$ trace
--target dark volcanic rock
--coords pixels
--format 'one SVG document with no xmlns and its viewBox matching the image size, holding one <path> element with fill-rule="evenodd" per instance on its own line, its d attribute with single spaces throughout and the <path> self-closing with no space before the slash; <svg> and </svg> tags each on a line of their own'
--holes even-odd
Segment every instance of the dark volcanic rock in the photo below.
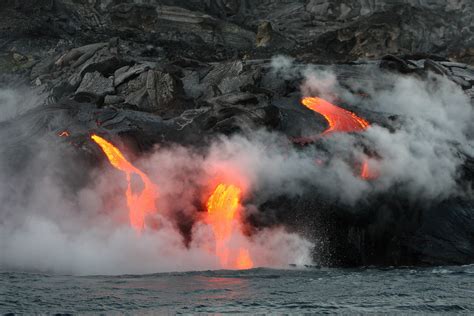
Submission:
<svg viewBox="0 0 474 316">
<path fill-rule="evenodd" d="M 186 102 L 180 98 L 183 94 L 182 84 L 170 74 L 157 70 L 151 69 L 141 73 L 138 77 L 127 82 L 120 90 L 120 94 L 125 98 L 125 104 L 133 106 L 138 110 L 160 114 L 166 117 L 173 116 L 180 113 L 187 108 Z M 187 102 L 191 104 L 192 102 Z"/>
<path fill-rule="evenodd" d="M 119 86 L 130 78 L 135 77 L 146 71 L 150 68 L 150 66 L 146 64 L 136 64 L 138 65 L 130 66 L 125 66 L 116 70 L 114 79 L 114 83 L 115 87 Z"/>
<path fill-rule="evenodd" d="M 90 72 L 85 74 L 78 89 L 77 89 L 76 93 L 84 93 L 84 92 L 88 93 L 93 94 L 99 97 L 103 97 L 109 94 L 113 94 L 115 91 L 113 84 L 113 77 L 107 78 L 103 77 L 100 72 L 94 71 L 96 72 Z"/>
<path fill-rule="evenodd" d="M 56 65 L 60 67 L 68 66 L 70 65 L 75 68 L 81 65 L 86 61 L 90 59 L 98 50 L 103 48 L 108 45 L 105 43 L 97 43 L 75 48 L 71 50 L 62 56 L 56 61 Z"/>
<path fill-rule="evenodd" d="M 272 71 L 270 57 L 285 53 L 295 59 L 295 67 L 305 68 L 307 62 L 318 62 L 317 69 L 333 72 L 342 86 L 360 96 L 363 102 L 365 85 L 378 84 L 371 74 L 379 69 L 430 80 L 442 76 L 458 84 L 470 98 L 474 101 L 474 31 L 474 3 L 469 0 L 448 1 L 440 0 L 369 0 L 356 2 L 348 0 L 273 0 L 259 1 L 237 0 L 155 0 L 143 1 L 121 0 L 98 1 L 48 0 L 3 0 L 0 4 L 0 84 L 4 87 L 30 86 L 37 93 L 40 106 L 0 124 L 0 151 L 4 159 L 12 164 L 9 172 L 20 169 L 33 156 L 27 154 L 33 144 L 40 146 L 42 139 L 50 137 L 55 141 L 72 145 L 78 157 L 99 155 L 90 148 L 89 135 L 93 133 L 124 140 L 137 152 L 144 152 L 156 145 L 178 144 L 197 147 L 203 146 L 216 135 L 240 133 L 249 134 L 261 128 L 278 131 L 292 139 L 320 133 L 327 128 L 327 122 L 299 105 L 299 79 Z M 388 193 L 356 206 L 357 212 L 315 191 L 295 197 L 284 196 L 260 202 L 261 212 L 251 215 L 248 220 L 256 228 L 283 223 L 294 230 L 301 230 L 317 242 L 318 260 L 327 265 L 367 265 L 462 264 L 474 262 L 473 199 L 451 199 L 433 204 L 414 203 Z M 355 109 L 370 121 L 393 129 L 399 118 L 357 108 L 357 104 L 347 104 L 348 109 Z M 461 180 L 472 186 L 474 165 L 468 154 L 458 153 L 465 156 Z M 56 136 L 65 130 L 71 135 L 65 140 Z M 316 142 L 313 146 L 325 146 Z"/>
<path fill-rule="evenodd" d="M 238 93 L 229 93 L 209 100 L 208 102 L 212 108 L 211 114 L 207 122 L 206 127 L 217 133 L 229 134 L 238 131 L 251 131 L 263 126 L 272 127 L 278 126 L 279 122 L 279 111 L 276 107 L 269 104 L 268 98 L 264 95 L 256 95 L 243 92 Z"/>
<path fill-rule="evenodd" d="M 428 212 L 424 212 L 419 221 L 420 226 L 417 229 L 414 238 L 408 243 L 407 241 L 407 246 L 422 263 L 429 265 L 442 265 L 448 262 L 456 264 L 464 264 L 467 262 L 472 262 L 474 258 L 472 251 L 474 247 L 474 239 L 465 236 L 474 236 L 474 228 L 472 224 L 474 220 L 474 215 L 472 211 L 474 206 L 472 201 L 464 201 L 452 201 L 443 203 L 432 209 Z"/>
<path fill-rule="evenodd" d="M 179 53 L 206 59 L 216 59 L 236 53 L 242 56 L 249 53 L 272 55 L 275 48 L 283 49 L 296 55 L 314 60 L 351 60 L 362 57 L 380 57 L 388 53 L 396 54 L 409 53 L 429 53 L 458 58 L 463 61 L 472 61 L 474 39 L 472 28 L 474 5 L 471 0 L 447 1 L 439 0 L 427 1 L 423 0 L 411 1 L 406 0 L 353 2 L 349 0 L 325 1 L 321 0 L 271 1 L 215 1 L 199 0 L 191 1 L 181 0 L 173 1 L 155 0 L 144 2 L 131 1 L 83 2 L 65 0 L 55 1 L 23 1 L 5 0 L 0 5 L 0 36 L 4 41 L 4 47 L 16 47 L 29 53 L 34 51 L 34 47 L 26 39 L 40 36 L 43 46 L 55 47 L 58 39 L 88 43 L 108 40 L 112 34 L 124 39 L 155 45 L 166 44 L 166 50 L 174 54 Z"/>
</svg>

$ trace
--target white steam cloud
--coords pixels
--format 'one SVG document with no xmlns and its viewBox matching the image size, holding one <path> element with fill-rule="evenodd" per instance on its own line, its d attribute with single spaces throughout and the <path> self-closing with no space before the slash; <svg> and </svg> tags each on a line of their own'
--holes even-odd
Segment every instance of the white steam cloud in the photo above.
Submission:
<svg viewBox="0 0 474 316">
<path fill-rule="evenodd" d="M 36 97 L 34 92 L 29 89 L 25 88 L 14 90 L 0 87 L 0 122 L 8 120 L 13 118 L 18 115 L 27 111 L 38 105 L 38 101 Z"/>
<path fill-rule="evenodd" d="M 219 268 L 217 258 L 208 247 L 212 233 L 204 221 L 200 220 L 202 205 L 214 179 L 235 183 L 244 189 L 243 213 L 258 212 L 259 203 L 282 195 L 295 196 L 314 191 L 323 192 L 351 205 L 373 194 L 396 191 L 414 199 L 440 200 L 461 194 L 464 190 L 459 183 L 459 171 L 464 161 L 463 154 L 474 155 L 473 144 L 468 131 L 473 115 L 470 100 L 455 84 L 446 79 L 433 75 L 426 80 L 378 73 L 378 86 L 353 82 L 350 91 L 337 82 L 337 73 L 321 71 L 314 67 L 297 67 L 292 60 L 280 56 L 272 61 L 275 74 L 288 79 L 304 78 L 301 90 L 303 95 L 319 95 L 333 101 L 337 96 L 356 103 L 361 97 L 352 93 L 359 87 L 372 96 L 363 100 L 358 110 L 370 121 L 370 113 L 396 117 L 389 126 L 372 124 L 365 132 L 355 134 L 335 134 L 323 140 L 330 153 L 310 147 L 304 150 L 296 150 L 283 134 L 260 131 L 252 135 L 225 137 L 215 140 L 205 153 L 184 147 L 161 148 L 135 162 L 159 187 L 158 211 L 159 229 L 148 231 L 139 236 L 129 228 L 124 193 L 126 185 L 123 174 L 111 167 L 95 170 L 91 183 L 71 195 L 54 176 L 55 171 L 39 166 L 25 179 L 11 179 L 0 173 L 0 268 L 33 270 L 80 274 L 113 274 L 200 270 Z M 236 230 L 232 237 L 232 246 L 248 248 L 256 266 L 284 267 L 290 264 L 311 264 L 312 243 L 294 232 L 289 232 L 283 227 L 273 227 L 247 234 Z M 186 246 L 175 224 L 179 214 L 195 217 L 191 242 Z M 364 181 L 353 165 L 367 158 L 373 168 L 381 175 L 375 181 Z M 62 168 L 61 157 L 46 143 L 41 154 L 47 156 L 54 168 Z M 28 187 L 28 195 L 12 194 L 12 186 Z M 322 156 L 327 160 L 324 165 L 315 164 L 315 159 Z M 366 154 L 364 147 L 370 148 L 373 155 Z M 13 116 L 9 107 L 5 115 Z M 259 197 L 251 196 L 258 191 Z"/>
<path fill-rule="evenodd" d="M 466 156 L 474 156 L 474 145 L 472 137 L 473 106 L 469 97 L 458 85 L 448 79 L 431 73 L 424 80 L 416 77 L 376 72 L 367 75 L 376 80 L 346 80 L 344 86 L 337 81 L 337 72 L 317 68 L 313 66 L 297 66 L 291 58 L 283 62 L 285 57 L 280 56 L 273 62 L 279 66 L 274 69 L 276 74 L 286 73 L 296 78 L 304 78 L 301 90 L 303 96 L 319 96 L 336 103 L 338 98 L 360 104 L 356 110 L 348 108 L 363 117 L 366 113 L 368 121 L 374 115 L 392 116 L 396 119 L 388 126 L 374 123 L 364 132 L 356 134 L 339 134 L 331 136 L 327 140 L 333 154 L 325 171 L 328 177 L 319 177 L 316 186 L 323 186 L 339 195 L 345 202 L 352 204 L 373 193 L 387 192 L 396 190 L 408 198 L 438 201 L 469 192 L 469 188 L 465 188 L 459 183 L 460 171 Z M 364 159 L 369 161 L 369 165 L 381 175 L 377 180 L 369 183 L 360 180 L 359 176 L 354 170 L 353 162 L 347 157 L 354 157 L 360 161 Z M 376 154 L 372 156 L 366 154 L 361 144 L 365 144 Z M 363 99 L 352 91 L 363 90 L 369 97 Z"/>
<path fill-rule="evenodd" d="M 157 202 L 158 216 L 148 219 L 147 227 L 158 223 L 158 229 L 149 229 L 140 235 L 130 228 L 125 197 L 126 184 L 124 174 L 107 164 L 93 172 L 92 180 L 87 186 L 72 194 L 55 175 L 70 167 L 64 161 L 63 148 L 54 148 L 57 144 L 44 142 L 40 151 L 36 153 L 37 157 L 42 157 L 41 162 L 34 162 L 27 176 L 12 178 L 0 174 L 0 188 L 2 205 L 0 215 L 0 268 L 82 275 L 97 274 L 134 274 L 220 269 L 219 259 L 213 249 L 213 233 L 211 227 L 205 223 L 202 209 L 210 191 L 214 189 L 213 179 L 241 186 L 246 193 L 257 181 L 251 170 L 260 169 L 260 165 L 256 164 L 258 156 L 263 154 L 260 142 L 253 142 L 241 136 L 231 139 L 225 138 L 215 143 L 206 154 L 199 154 L 190 149 L 178 146 L 168 149 L 158 149 L 152 154 L 135 162 L 159 187 L 159 197 Z M 304 265 L 312 263 L 312 244 L 294 232 L 289 232 L 283 227 L 264 228 L 248 236 L 243 233 L 243 228 L 234 230 L 228 246 L 235 251 L 243 248 L 247 249 L 255 267 L 269 267 L 286 268 L 290 264 Z M 180 214 L 195 217 L 191 242 L 187 245 L 177 226 Z M 271 154 L 264 159 L 270 159 Z"/>
</svg>

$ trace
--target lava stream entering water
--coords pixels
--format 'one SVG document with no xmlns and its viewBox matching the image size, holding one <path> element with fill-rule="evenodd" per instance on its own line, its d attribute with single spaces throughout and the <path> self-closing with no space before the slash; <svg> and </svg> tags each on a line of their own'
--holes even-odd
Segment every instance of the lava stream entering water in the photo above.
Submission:
<svg viewBox="0 0 474 316">
<path fill-rule="evenodd" d="M 241 189 L 233 185 L 219 184 L 213 193 L 209 198 L 207 202 L 207 221 L 213 230 L 215 238 L 215 251 L 223 268 L 238 269 L 249 269 L 253 267 L 253 262 L 247 248 L 241 248 L 236 252 L 232 250 L 229 244 L 234 230 L 238 224 L 238 209 L 240 205 Z"/>
<path fill-rule="evenodd" d="M 302 99 L 301 103 L 309 109 L 322 115 L 328 121 L 329 127 L 321 134 L 324 135 L 335 132 L 360 132 L 365 130 L 371 125 L 366 120 L 347 110 L 341 108 L 325 100 L 317 97 L 306 97 Z M 378 178 L 378 172 L 370 169 L 368 161 L 366 160 L 362 163 L 361 176 L 364 180 L 372 180 Z"/>
<path fill-rule="evenodd" d="M 126 195 L 130 221 L 131 226 L 138 231 L 142 231 L 144 227 L 145 217 L 148 214 L 156 213 L 157 211 L 155 202 L 158 196 L 157 188 L 143 172 L 131 164 L 124 156 L 117 147 L 101 137 L 93 134 L 90 138 L 95 141 L 101 148 L 107 157 L 112 166 L 126 174 L 127 184 L 128 182 Z M 143 183 L 143 190 L 138 193 L 133 192 L 132 185 L 132 175 L 134 174 L 138 175 Z"/>
</svg>

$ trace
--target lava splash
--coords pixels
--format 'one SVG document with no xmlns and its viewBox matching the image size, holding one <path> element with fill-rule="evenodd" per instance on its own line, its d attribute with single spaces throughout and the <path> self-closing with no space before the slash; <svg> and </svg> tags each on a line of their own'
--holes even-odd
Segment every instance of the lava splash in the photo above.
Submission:
<svg viewBox="0 0 474 316">
<path fill-rule="evenodd" d="M 232 269 L 249 269 L 253 267 L 253 262 L 247 248 L 241 248 L 236 251 L 231 247 L 230 243 L 232 235 L 238 224 L 238 210 L 240 206 L 240 201 L 242 192 L 240 188 L 233 185 L 219 184 L 207 201 L 207 223 L 211 226 L 214 233 L 215 241 L 215 252 L 220 261 L 221 267 Z"/>
<path fill-rule="evenodd" d="M 131 226 L 138 231 L 143 231 L 145 224 L 145 218 L 147 214 L 152 214 L 157 212 L 156 205 L 156 201 L 158 197 L 158 191 L 156 185 L 140 170 L 131 164 L 124 156 L 118 148 L 108 141 L 97 135 L 92 135 L 91 139 L 99 145 L 107 157 L 112 166 L 126 174 L 127 184 L 128 182 L 126 195 L 130 221 Z M 132 187 L 132 175 L 136 174 L 140 178 L 143 184 L 143 188 L 140 193 L 135 193 Z"/>
</svg>

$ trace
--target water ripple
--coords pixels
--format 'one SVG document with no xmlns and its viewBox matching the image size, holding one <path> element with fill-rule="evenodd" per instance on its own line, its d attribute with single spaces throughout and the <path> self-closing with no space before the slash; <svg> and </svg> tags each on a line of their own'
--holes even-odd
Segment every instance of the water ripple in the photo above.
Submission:
<svg viewBox="0 0 474 316">
<path fill-rule="evenodd" d="M 13 272 L 0 272 L 0 314 L 15 313 L 35 314 L 48 313 L 68 314 L 83 313 L 128 313 L 139 314 L 242 313 L 261 314 L 273 311 L 280 313 L 377 313 L 389 312 L 410 313 L 447 313 L 451 312 L 466 313 L 474 312 L 474 265 L 459 267 L 380 269 L 370 267 L 359 269 L 330 269 L 326 268 L 281 270 L 259 269 L 244 271 L 213 271 L 143 275 L 105 276 L 68 276 Z"/>
</svg>

